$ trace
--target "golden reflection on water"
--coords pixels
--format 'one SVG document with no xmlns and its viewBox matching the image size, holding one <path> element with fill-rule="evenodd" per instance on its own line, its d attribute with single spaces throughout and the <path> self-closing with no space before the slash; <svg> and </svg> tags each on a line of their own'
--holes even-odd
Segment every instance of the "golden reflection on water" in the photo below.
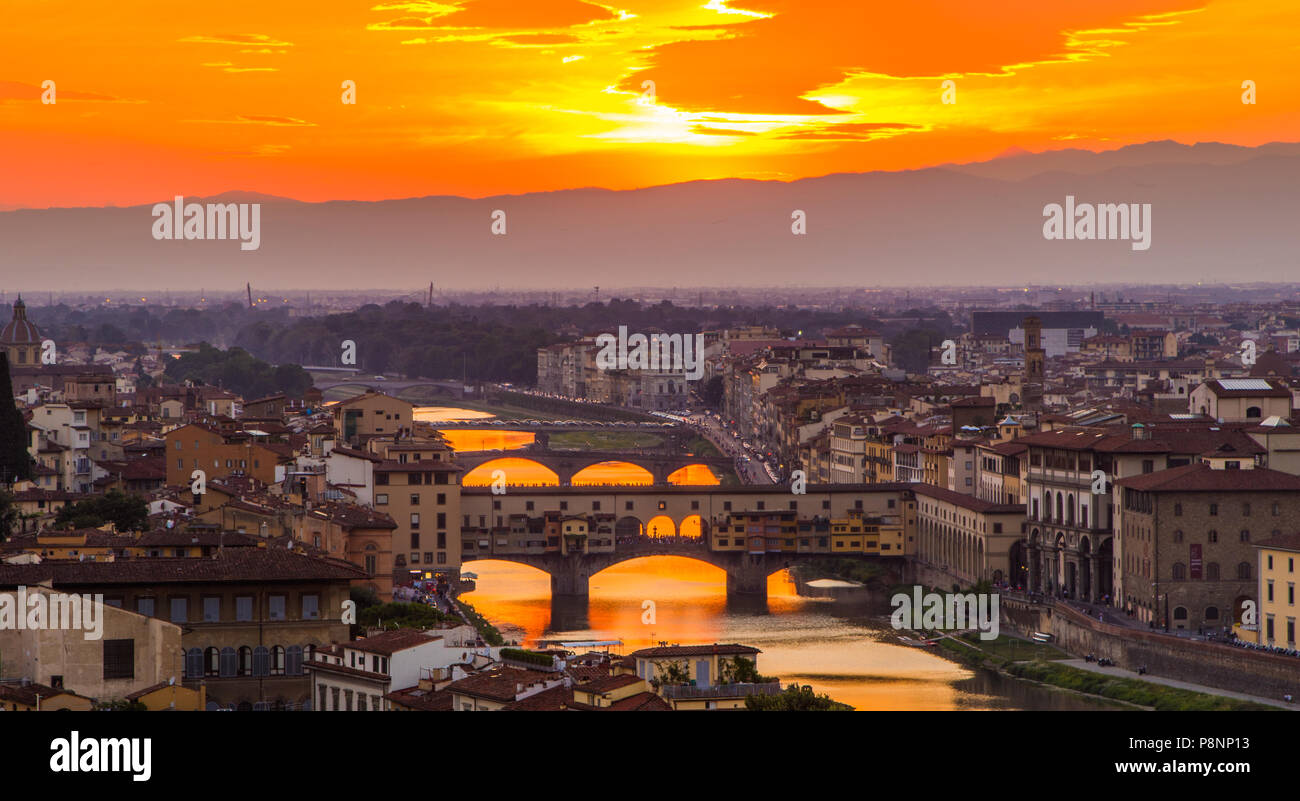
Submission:
<svg viewBox="0 0 1300 801">
<path fill-rule="evenodd" d="M 456 407 L 430 406 L 421 406 L 413 409 L 413 420 L 427 422 L 440 422 L 485 419 L 492 419 L 497 416 L 493 413 Z"/>
<path fill-rule="evenodd" d="M 532 444 L 537 436 L 533 432 L 486 429 L 445 429 L 438 432 L 448 443 L 453 450 L 461 452 L 497 450 L 513 450 Z"/>
<path fill-rule="evenodd" d="M 828 601 L 797 596 L 793 582 L 783 570 L 769 579 L 767 615 L 740 608 L 727 609 L 725 573 L 719 568 L 682 557 L 648 557 L 618 564 L 592 577 L 584 627 L 580 610 L 557 609 L 567 618 L 552 621 L 549 576 L 536 569 L 504 561 L 474 561 L 464 568 L 477 575 L 477 590 L 464 598 L 499 626 L 506 636 L 531 644 L 540 638 L 622 639 L 622 654 L 663 642 L 687 644 L 738 642 L 760 648 L 759 671 L 787 683 L 798 682 L 861 710 L 986 708 L 980 697 L 954 688 L 953 683 L 972 676 L 970 672 L 922 649 L 899 645 L 873 620 L 836 617 Z M 646 600 L 654 601 L 654 623 L 642 623 Z"/>
</svg>

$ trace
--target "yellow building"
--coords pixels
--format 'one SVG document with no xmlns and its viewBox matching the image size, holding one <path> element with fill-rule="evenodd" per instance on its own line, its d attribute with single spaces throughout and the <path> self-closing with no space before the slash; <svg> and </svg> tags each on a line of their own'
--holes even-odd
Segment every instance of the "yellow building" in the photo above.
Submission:
<svg viewBox="0 0 1300 801">
<path fill-rule="evenodd" d="M 1259 644 L 1292 649 L 1296 648 L 1297 601 L 1296 597 L 1297 565 L 1300 560 L 1300 532 L 1271 537 L 1257 543 L 1259 585 L 1258 589 L 1259 607 L 1257 618 L 1258 629 L 1255 639 Z"/>
<path fill-rule="evenodd" d="M 350 442 L 358 442 L 375 435 L 410 434 L 412 427 L 414 404 L 379 392 L 369 391 L 358 396 L 339 402 L 332 407 L 335 431 L 338 438 Z"/>
<path fill-rule="evenodd" d="M 750 661 L 756 666 L 759 649 L 738 644 L 715 644 L 708 645 L 668 645 L 642 649 L 627 655 L 636 663 L 636 675 L 647 681 L 663 680 L 671 671 L 686 677 L 686 683 L 693 683 L 697 687 L 710 687 L 725 680 L 731 669 L 729 663 L 738 658 Z"/>
<path fill-rule="evenodd" d="M 126 695 L 124 699 L 141 703 L 150 711 L 204 711 L 206 704 L 206 684 L 192 689 L 174 681 L 159 683 L 144 689 Z"/>
</svg>

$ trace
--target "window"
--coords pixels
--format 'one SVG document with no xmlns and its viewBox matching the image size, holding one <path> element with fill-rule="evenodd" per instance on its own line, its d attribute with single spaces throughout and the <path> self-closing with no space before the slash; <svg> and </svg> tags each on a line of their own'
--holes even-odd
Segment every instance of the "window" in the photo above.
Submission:
<svg viewBox="0 0 1300 801">
<path fill-rule="evenodd" d="M 1217 530 L 1210 530 L 1207 536 L 1208 542 L 1213 543 L 1217 543 L 1218 539 Z"/>
<path fill-rule="evenodd" d="M 411 493 L 409 497 L 409 501 L 410 505 L 419 505 L 420 501 L 420 495 L 417 493 Z"/>
<path fill-rule="evenodd" d="M 1242 503 L 1242 516 L 1250 516 L 1251 512 L 1251 507 L 1249 503 Z"/>
<path fill-rule="evenodd" d="M 235 600 L 236 602 L 236 620 L 242 622 L 251 621 L 253 618 L 253 596 L 237 596 Z"/>
<path fill-rule="evenodd" d="M 1240 542 L 1250 542 L 1250 534 L 1249 530 L 1242 530 L 1240 533 Z"/>
<path fill-rule="evenodd" d="M 1174 563 L 1172 567 L 1172 576 L 1173 580 L 1178 581 L 1186 580 L 1186 567 L 1181 563 Z"/>
<path fill-rule="evenodd" d="M 170 621 L 174 623 L 184 623 L 188 622 L 188 598 L 184 597 L 174 597 L 170 599 Z"/>
<path fill-rule="evenodd" d="M 1182 530 L 1175 530 L 1173 537 L 1173 543 L 1179 543 L 1183 542 L 1184 535 Z"/>
<path fill-rule="evenodd" d="M 1251 578 L 1252 571 L 1250 563 L 1242 562 L 1237 565 L 1237 578 L 1245 580 Z"/>
<path fill-rule="evenodd" d="M 410 527 L 413 529 L 418 529 L 420 525 L 420 517 L 419 513 L 410 513 Z"/>
<path fill-rule="evenodd" d="M 387 486 L 390 482 L 388 473 L 375 473 L 375 484 L 382 486 Z"/>
<path fill-rule="evenodd" d="M 302 619 L 314 620 L 319 618 L 319 595 L 315 594 L 304 594 L 302 597 Z"/>
<path fill-rule="evenodd" d="M 1209 516 L 1218 516 L 1218 503 L 1209 503 Z"/>
<path fill-rule="evenodd" d="M 285 674 L 295 676 L 302 675 L 303 671 L 303 649 L 299 646 L 294 645 L 287 648 L 285 654 Z"/>
<path fill-rule="evenodd" d="M 376 494 L 376 505 L 387 505 L 389 502 L 389 497 L 387 493 Z"/>
<path fill-rule="evenodd" d="M 155 599 L 151 598 L 138 598 L 136 602 L 136 610 L 139 614 L 150 617 L 154 616 L 155 612 Z"/>
<path fill-rule="evenodd" d="M 270 654 L 270 675 L 285 675 L 285 649 L 281 646 L 277 645 L 272 647 Z"/>
<path fill-rule="evenodd" d="M 286 619 L 286 596 L 282 595 L 272 595 L 268 597 L 269 605 L 269 619 L 274 621 Z"/>
<path fill-rule="evenodd" d="M 134 679 L 134 639 L 114 639 L 103 641 L 103 679 Z"/>
<path fill-rule="evenodd" d="M 1174 516 L 1182 516 L 1183 512 L 1181 503 L 1174 503 Z"/>
<path fill-rule="evenodd" d="M 248 676 L 253 675 L 253 652 L 251 648 L 247 646 L 241 646 L 238 650 L 238 664 L 237 675 L 242 676 Z"/>
</svg>

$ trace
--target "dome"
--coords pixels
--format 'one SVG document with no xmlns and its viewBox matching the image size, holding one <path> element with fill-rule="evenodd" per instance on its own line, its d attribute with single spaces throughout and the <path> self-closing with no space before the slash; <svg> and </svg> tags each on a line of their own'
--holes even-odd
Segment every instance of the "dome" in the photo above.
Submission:
<svg viewBox="0 0 1300 801">
<path fill-rule="evenodd" d="M 0 345 L 38 345 L 42 341 L 39 329 L 27 319 L 25 305 L 20 296 L 13 305 L 13 318 L 0 332 Z"/>
</svg>

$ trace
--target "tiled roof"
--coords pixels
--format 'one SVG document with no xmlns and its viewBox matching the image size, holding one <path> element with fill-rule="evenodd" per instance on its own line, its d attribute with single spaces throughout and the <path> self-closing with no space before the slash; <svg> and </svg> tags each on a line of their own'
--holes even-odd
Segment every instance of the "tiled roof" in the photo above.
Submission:
<svg viewBox="0 0 1300 801">
<path fill-rule="evenodd" d="M 397 652 L 435 641 L 442 638 L 414 629 L 396 629 L 346 643 L 344 647 L 366 652 L 390 656 Z"/>
<path fill-rule="evenodd" d="M 1122 479 L 1115 482 L 1119 486 L 1140 491 L 1159 492 L 1237 492 L 1260 491 L 1268 492 L 1291 491 L 1300 491 L 1300 476 L 1264 468 L 1241 470 L 1213 469 L 1208 463 L 1201 462 Z"/>
<path fill-rule="evenodd" d="M 284 549 L 258 548 L 236 548 L 225 550 L 216 558 L 153 558 L 121 559 L 111 562 L 51 561 L 28 565 L 0 564 L 0 586 L 32 585 L 52 580 L 55 585 L 109 585 L 199 583 L 231 581 L 259 581 L 268 582 L 359 579 L 367 576 L 359 567 L 345 561 L 297 554 Z"/>
<path fill-rule="evenodd" d="M 1256 547 L 1265 548 L 1275 548 L 1284 550 L 1300 552 L 1300 532 L 1293 532 L 1269 537 L 1258 541 L 1254 543 Z"/>
</svg>

